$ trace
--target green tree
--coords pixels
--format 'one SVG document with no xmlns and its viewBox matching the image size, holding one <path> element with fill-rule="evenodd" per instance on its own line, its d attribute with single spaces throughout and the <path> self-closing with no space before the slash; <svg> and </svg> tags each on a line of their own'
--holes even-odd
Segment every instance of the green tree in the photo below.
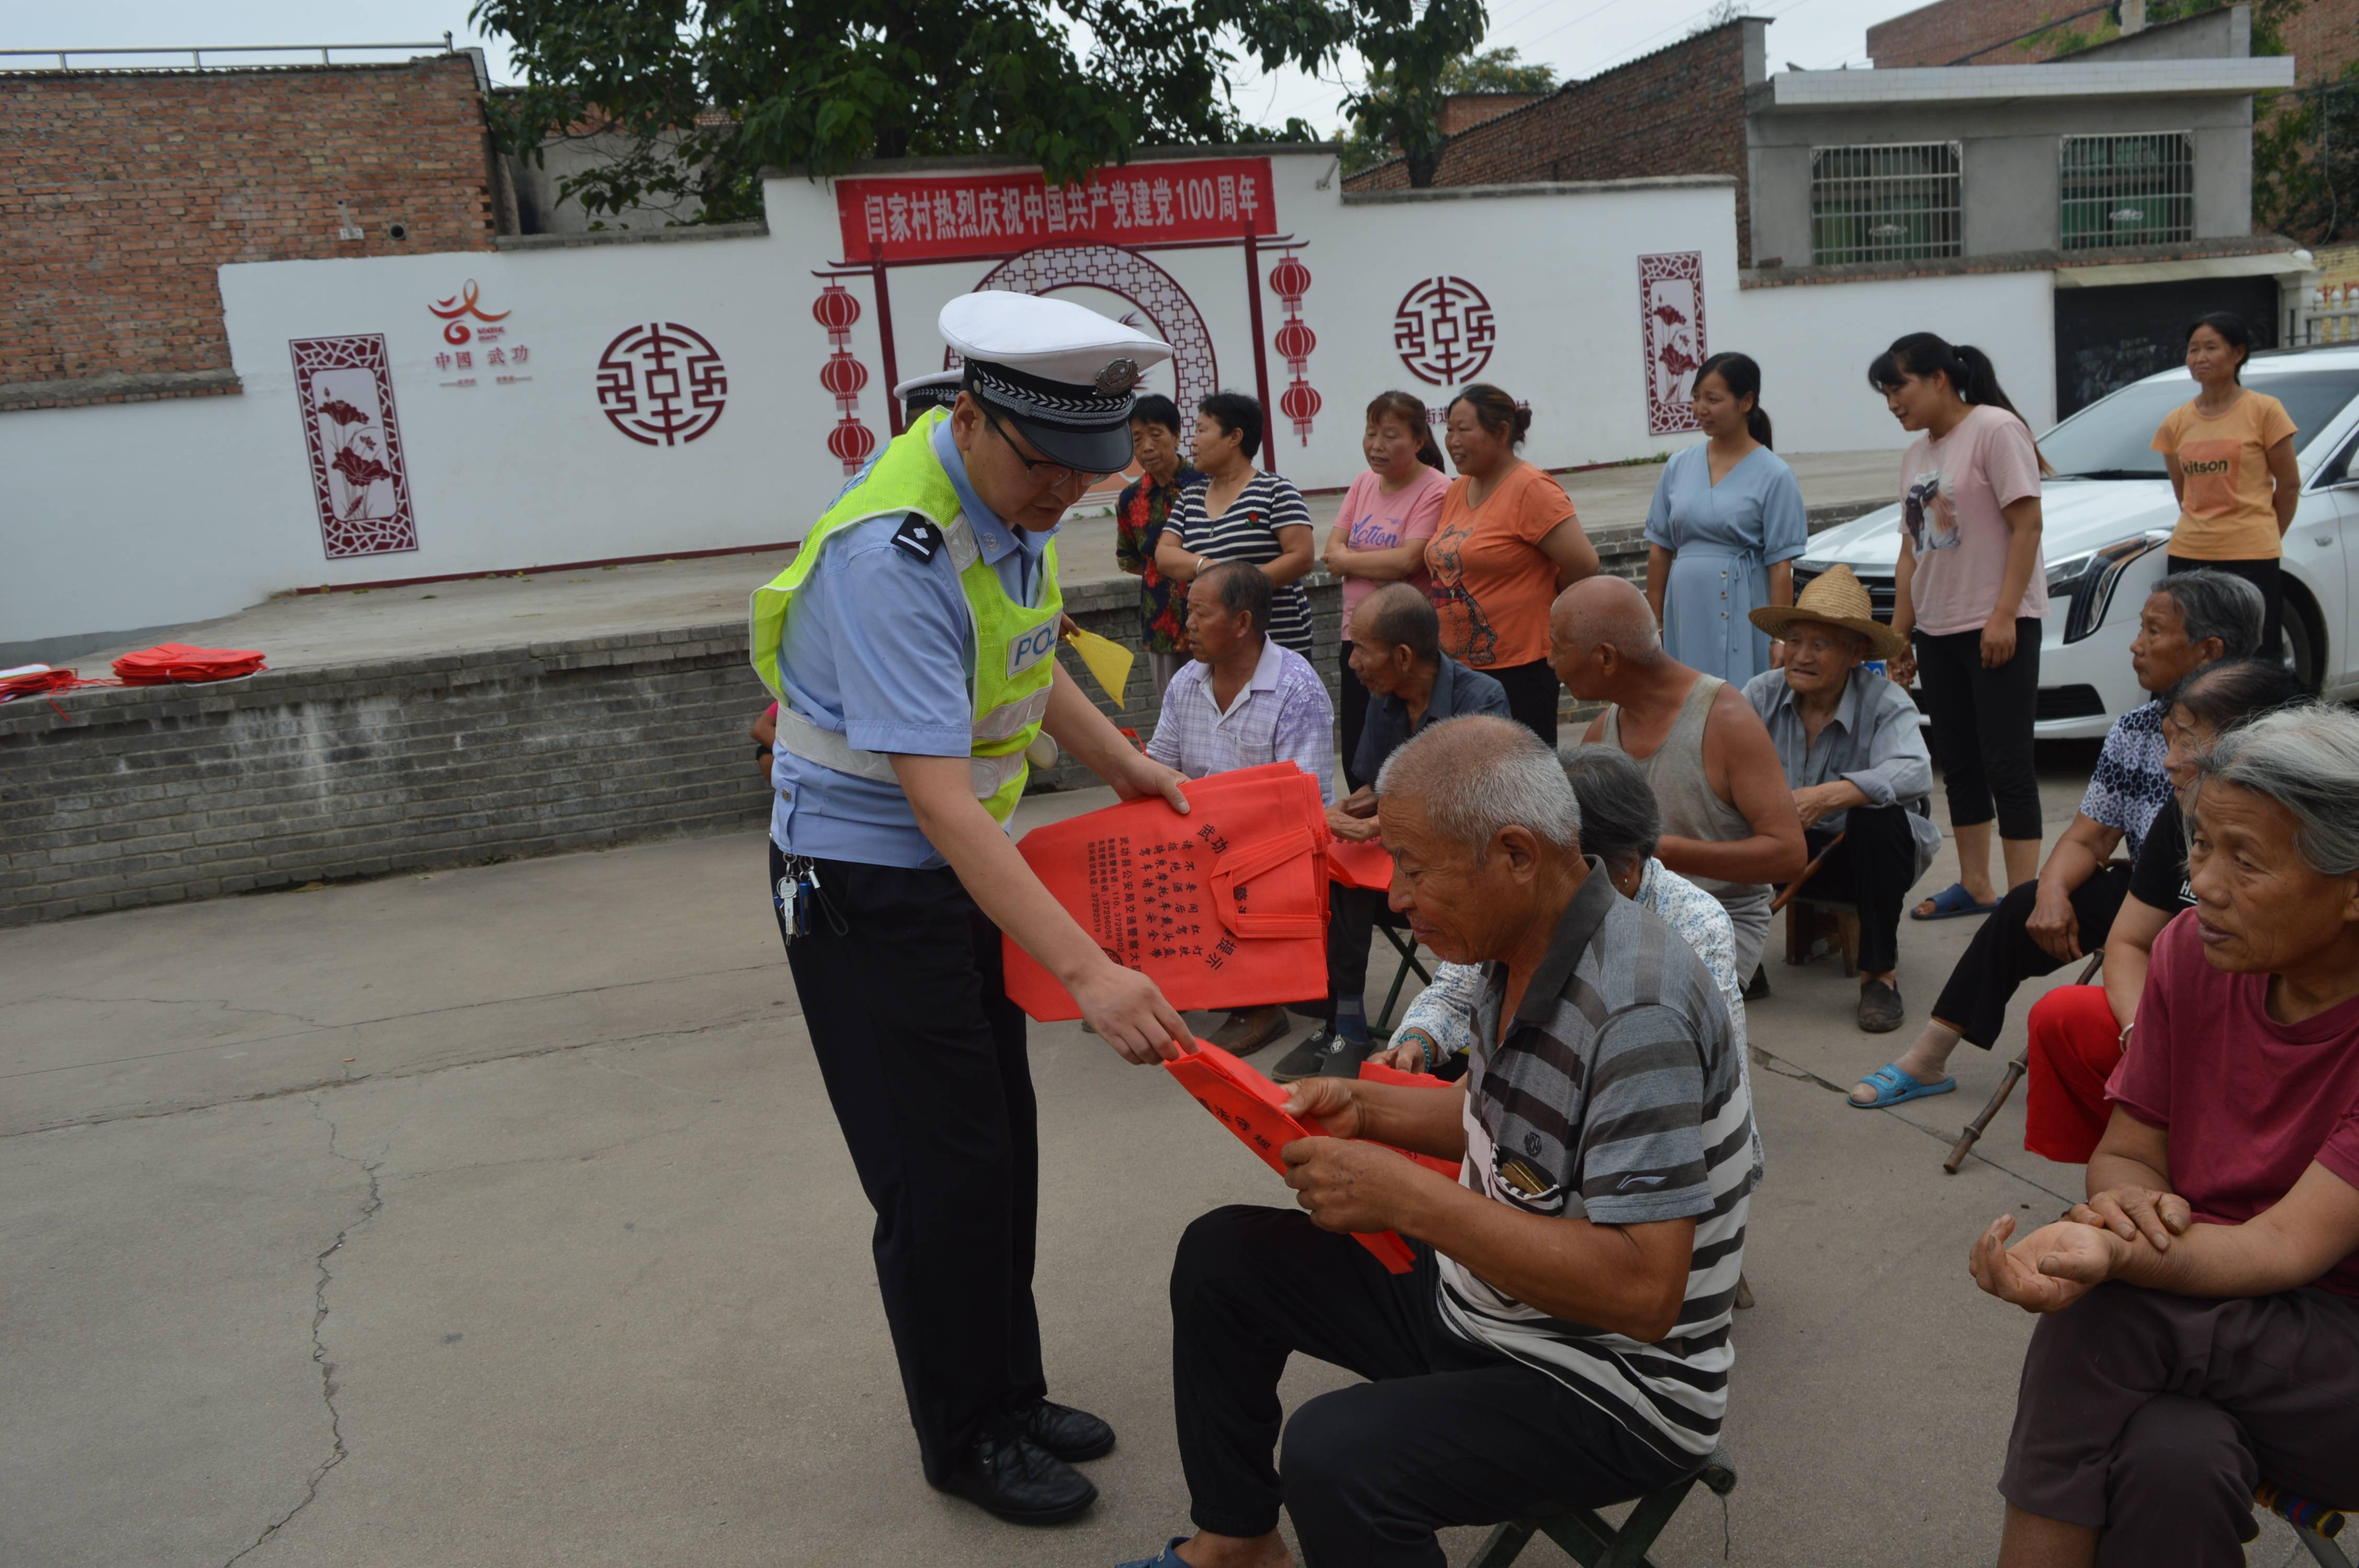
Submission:
<svg viewBox="0 0 2359 1568">
<path fill-rule="evenodd" d="M 1405 73 L 1397 67 L 1370 61 L 1365 89 L 1347 103 L 1353 124 L 1343 141 L 1343 163 L 1345 173 L 1356 173 L 1398 156 L 1408 157 L 1412 186 L 1430 186 L 1440 157 L 1442 108 L 1450 96 L 1461 93 L 1552 92 L 1559 84 L 1553 69 L 1543 62 L 1524 62 L 1514 46 L 1502 46 L 1479 52 L 1462 51 L 1444 59 L 1430 88 L 1421 94 L 1403 86 Z M 1408 149 L 1429 130 L 1431 134 L 1424 158 Z M 1473 25 L 1477 38 L 1484 23 L 1478 16 Z"/>
<path fill-rule="evenodd" d="M 2255 211 L 2268 227 L 2311 244 L 2333 243 L 2359 230 L 2359 62 L 2353 62 L 2336 81 L 2275 94 L 2277 113 L 2264 118 L 2256 103 L 2254 150 Z"/>
<path fill-rule="evenodd" d="M 470 20 L 510 38 L 527 81 L 491 103 L 493 131 L 502 146 L 535 159 L 552 138 L 592 139 L 598 160 L 560 182 L 560 192 L 593 214 L 697 205 L 701 222 L 733 222 L 760 215 L 760 169 L 786 165 L 830 175 L 864 157 L 987 152 L 1041 166 L 1052 179 L 1073 179 L 1144 145 L 1316 138 L 1299 120 L 1276 132 L 1251 124 L 1236 108 L 1227 81 L 1241 50 L 1266 71 L 1289 63 L 1315 72 L 1355 43 L 1377 45 L 1414 0 L 1191 0 L 1186 5 L 1101 0 L 1059 0 L 1053 8 L 1019 0 L 474 0 Z"/>
<path fill-rule="evenodd" d="M 2150 27 L 2183 20 L 2239 3 L 2251 5 L 2252 53 L 2256 56 L 2283 54 L 2285 50 L 2283 27 L 2307 5 L 2309 0 L 2147 0 L 2147 25 Z M 2021 40 L 2017 50 L 2048 59 L 2061 59 L 2121 38 L 2118 0 L 2109 9 L 2083 10 L 2057 21 Z"/>
</svg>

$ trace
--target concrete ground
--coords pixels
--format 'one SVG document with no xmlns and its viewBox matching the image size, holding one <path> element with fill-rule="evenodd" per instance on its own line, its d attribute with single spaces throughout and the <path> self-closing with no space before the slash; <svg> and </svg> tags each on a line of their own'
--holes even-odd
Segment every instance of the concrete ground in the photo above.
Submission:
<svg viewBox="0 0 2359 1568">
<path fill-rule="evenodd" d="M 358 591 L 277 597 L 229 616 L 179 627 L 169 639 L 201 645 L 260 649 L 275 670 L 358 663 L 575 637 L 612 635 L 730 621 L 744 616 L 750 589 L 780 569 L 782 551 L 615 567 L 539 572 Z M 1880 451 L 1790 455 L 1807 500 L 1813 507 L 1883 503 L 1895 493 L 1897 455 Z M 1640 525 L 1662 468 L 1647 464 L 1576 471 L 1560 476 L 1591 530 Z M 1060 535 L 1063 579 L 1069 586 L 1116 577 L 1114 525 L 1109 513 L 1076 516 Z M 133 646 L 127 644 L 58 660 L 95 676 Z M 1329 518 L 1336 504 L 1332 497 L 1312 499 L 1314 516 Z"/>
<path fill-rule="evenodd" d="M 869 1216 L 832 1119 L 764 899 L 758 838 L 745 835 L 126 913 L 0 934 L 0 1563 L 17 1568 L 774 1565 L 999 1563 L 1099 1568 L 1186 1528 L 1169 1404 L 1165 1273 L 1180 1228 L 1210 1205 L 1288 1195 L 1174 1087 L 1064 1023 L 1032 1031 L 1046 1138 L 1039 1294 L 1054 1393 L 1112 1419 L 1122 1445 L 1091 1470 L 1104 1497 L 1081 1522 L 1040 1532 L 999 1524 L 921 1483 L 866 1253 Z M 2001 1518 L 1994 1491 L 2028 1318 L 1975 1292 L 1962 1264 L 1971 1238 L 2001 1212 L 2037 1223 L 2079 1191 L 2080 1173 L 2022 1152 L 2020 1094 L 1958 1177 L 1938 1169 L 1948 1141 L 1996 1081 L 2004 1059 L 1962 1050 L 1959 1094 L 1886 1113 L 1846 1109 L 1840 1089 L 1891 1053 L 1853 1028 L 1850 988 L 1826 961 L 1774 972 L 1775 996 L 1751 1011 L 1757 1103 L 1770 1159 L 1746 1258 L 1759 1306 L 1740 1315 L 1729 1444 L 1743 1478 L 1726 1510 L 1700 1494 L 1664 1537 L 1658 1562 L 1826 1566 L 1987 1563 Z M 1918 1019 L 1972 930 L 1903 924 L 1903 987 Z M 2067 820 L 2089 752 L 2052 756 L 2046 795 L 2050 832 Z M 1299 1362 L 1289 1400 L 1344 1381 L 1333 1368 Z M 2278 1564 L 2292 1537 L 2271 1519 L 2252 1560 Z M 1027 821 L 1097 804 L 1072 795 L 1027 801 Z"/>
</svg>

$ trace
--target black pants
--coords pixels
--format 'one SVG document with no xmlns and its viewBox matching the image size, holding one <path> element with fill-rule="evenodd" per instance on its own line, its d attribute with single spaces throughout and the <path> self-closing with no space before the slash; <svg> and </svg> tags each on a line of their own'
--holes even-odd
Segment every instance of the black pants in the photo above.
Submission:
<svg viewBox="0 0 2359 1568">
<path fill-rule="evenodd" d="M 1331 910 L 1327 934 L 1327 956 L 1330 1002 L 1349 997 L 1362 1000 L 1364 1007 L 1369 954 L 1375 923 L 1386 904 L 1386 894 L 1370 890 L 1334 885 L 1330 886 Z"/>
<path fill-rule="evenodd" d="M 1353 767 L 1372 696 L 1350 666 L 1353 644 L 1347 640 L 1339 646 L 1341 754 L 1345 780 L 1352 792 L 1373 781 L 1359 776 Z"/>
<path fill-rule="evenodd" d="M 1038 1326 L 1032 1296 L 1038 1195 L 1037 1110 L 1026 1049 L 1026 1019 L 1004 995 L 1001 937 L 950 870 L 919 871 L 819 860 L 823 895 L 847 928 L 840 935 L 822 918 L 787 948 L 817 1059 L 864 1193 L 876 1214 L 872 1250 L 926 1477 L 939 1484 L 973 1434 L 1045 1394 Z M 783 873 L 783 856 L 770 846 L 771 884 Z"/>
<path fill-rule="evenodd" d="M 1504 687 L 1510 717 L 1534 730 L 1552 749 L 1558 742 L 1559 712 L 1562 688 L 1550 664 L 1546 659 L 1518 665 L 1489 667 L 1482 670 Z"/>
<path fill-rule="evenodd" d="M 2359 1497 L 2359 1301 L 2315 1286 L 2245 1299 L 2201 1300 L 2115 1281 L 2100 1285 L 2070 1309 L 2038 1318 L 2023 1366 L 2015 1422 L 1999 1488 L 2009 1503 L 2041 1517 L 2099 1529 L 2098 1568 L 2168 1563 L 2192 1568 L 2242 1568 L 2242 1543 L 2255 1539 L 2253 1487 L 2264 1478 L 2328 1505 Z"/>
<path fill-rule="evenodd" d="M 1694 1471 L 1701 1460 L 1669 1457 L 1552 1377 L 1458 1336 L 1437 1317 L 1435 1256 L 1421 1245 L 1412 1271 L 1391 1276 L 1352 1238 L 1322 1231 L 1298 1211 L 1230 1206 L 1199 1217 L 1182 1237 L 1170 1281 L 1178 1437 L 1195 1522 L 1202 1530 L 1248 1539 L 1277 1528 L 1281 1503 L 1294 1521 L 1307 1568 L 1440 1567 L 1445 1560 L 1434 1530 L 1625 1501 Z M 1282 1455 L 1277 1385 L 1288 1357 L 1299 1351 L 1373 1380 L 1306 1401 L 1284 1425 Z"/>
<path fill-rule="evenodd" d="M 2010 890 L 1981 925 L 1936 1000 L 1932 1017 L 1960 1030 L 1965 1040 L 1988 1050 L 2004 1029 L 2006 1011 L 2013 993 L 2025 979 L 2049 975 L 2063 966 L 2027 935 L 2027 919 L 2035 904 L 2038 884 L 2035 880 Z M 2130 886 L 2127 868 L 2108 865 L 2101 868 L 2070 895 L 2078 924 L 2078 941 L 2084 955 L 2100 951 Z"/>
<path fill-rule="evenodd" d="M 1834 848 L 1805 889 L 1805 893 L 1844 900 L 1857 906 L 1860 925 L 1858 965 L 1863 973 L 1880 974 L 1897 968 L 1897 932 L 1903 901 L 1916 878 L 1915 848 L 1908 824 L 1909 807 L 1897 805 L 1880 808 L 1853 807 L 1845 813 L 1843 842 Z M 1834 836 L 1832 830 L 1811 829 L 1806 836 L 1806 854 L 1815 859 Z"/>
<path fill-rule="evenodd" d="M 2202 560 L 2167 554 L 2166 571 L 2170 574 L 2210 568 L 2245 579 L 2261 591 L 2265 606 L 2264 628 L 2257 655 L 2276 662 L 2282 654 L 2282 574 L 2280 559 Z"/>
<path fill-rule="evenodd" d="M 2007 664 L 1993 669 L 1981 665 L 1980 629 L 1941 635 L 1914 634 L 1919 676 L 1930 711 L 1931 750 L 1942 774 L 1952 827 L 1973 827 L 1997 819 L 2001 838 L 2037 840 L 2042 837 L 2039 801 L 2032 743 L 2038 697 L 2041 622 L 2019 617 L 2016 652 Z"/>
</svg>

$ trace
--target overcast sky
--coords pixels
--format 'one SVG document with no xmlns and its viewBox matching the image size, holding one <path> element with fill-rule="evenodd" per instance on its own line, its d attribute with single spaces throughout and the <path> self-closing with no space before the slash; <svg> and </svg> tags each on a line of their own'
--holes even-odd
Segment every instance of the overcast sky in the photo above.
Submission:
<svg viewBox="0 0 2359 1568">
<path fill-rule="evenodd" d="M 515 76 L 499 41 L 480 39 L 468 27 L 468 0 L 353 0 L 329 10 L 313 0 L 0 0 L 0 49 L 212 47 L 243 44 L 423 43 L 453 32 L 462 43 L 484 43 L 495 81 Z M 1514 44 L 1526 59 L 1547 61 L 1563 79 L 1583 77 L 1676 41 L 1712 10 L 1709 0 L 1491 0 L 1488 45 Z M 1810 70 L 1864 63 L 1864 27 L 1913 8 L 1920 0 L 1758 0 L 1751 13 L 1775 17 L 1767 43 L 1773 70 L 1793 63 Z M 1298 114 L 1327 133 L 1337 128 L 1343 86 L 1289 70 L 1263 78 L 1246 69 L 1235 84 L 1241 109 L 1271 125 Z"/>
</svg>

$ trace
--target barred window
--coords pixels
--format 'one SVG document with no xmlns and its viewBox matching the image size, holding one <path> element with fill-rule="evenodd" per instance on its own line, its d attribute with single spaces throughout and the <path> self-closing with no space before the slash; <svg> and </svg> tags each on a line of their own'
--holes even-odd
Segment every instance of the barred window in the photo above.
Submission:
<svg viewBox="0 0 2359 1568">
<path fill-rule="evenodd" d="M 2179 241 L 2193 237 L 2193 185 L 2191 137 L 2185 131 L 2114 135 L 2069 135 L 2061 138 L 2060 227 L 2062 249 L 2080 249 Z"/>
<path fill-rule="evenodd" d="M 1962 252 L 1961 144 L 1941 142 L 1812 148 L 1811 211 L 1814 262 L 1827 264 L 1957 255 Z"/>
</svg>

